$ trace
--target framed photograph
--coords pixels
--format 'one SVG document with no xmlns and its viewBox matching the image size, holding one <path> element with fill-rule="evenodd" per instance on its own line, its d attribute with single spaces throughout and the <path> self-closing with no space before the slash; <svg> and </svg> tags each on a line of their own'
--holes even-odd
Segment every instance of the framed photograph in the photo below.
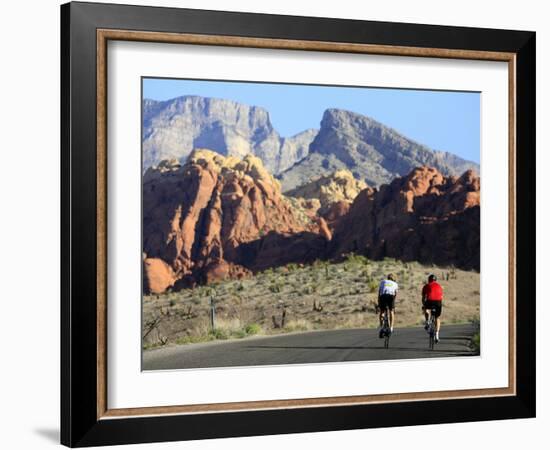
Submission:
<svg viewBox="0 0 550 450">
<path fill-rule="evenodd" d="M 61 442 L 72 447 L 535 417 L 535 36 L 533 32 L 71 2 L 61 7 L 62 220 L 61 377 Z"/>
</svg>

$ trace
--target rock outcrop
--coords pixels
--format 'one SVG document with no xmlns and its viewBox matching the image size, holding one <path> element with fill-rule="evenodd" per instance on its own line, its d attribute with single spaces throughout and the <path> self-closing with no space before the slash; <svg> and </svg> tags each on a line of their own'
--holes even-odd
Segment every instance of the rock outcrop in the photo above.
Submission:
<svg viewBox="0 0 550 450">
<path fill-rule="evenodd" d="M 388 185 L 382 185 L 379 191 L 366 189 L 358 195 L 347 213 L 338 223 L 331 242 L 330 257 L 337 258 L 344 254 L 352 252 L 364 254 L 373 259 L 391 257 L 409 261 L 416 261 L 441 265 L 455 265 L 462 268 L 480 270 L 480 178 L 472 171 L 468 171 L 459 177 L 443 175 L 434 168 L 421 167 L 413 170 L 408 176 L 397 178 Z"/>
<path fill-rule="evenodd" d="M 308 154 L 309 146 L 317 133 L 315 129 L 306 130 L 291 137 L 283 138 L 272 126 L 268 111 L 260 107 L 246 105 L 229 100 L 211 98 L 196 96 L 184 96 L 162 102 L 148 99 L 143 100 L 143 169 L 158 165 L 162 160 L 175 159 L 184 164 L 194 148 L 208 148 L 226 156 L 236 156 L 241 158 L 248 154 L 252 154 L 261 158 L 266 168 L 272 173 L 278 173 L 290 167 Z"/>
<path fill-rule="evenodd" d="M 143 262 L 143 280 L 144 284 L 143 288 L 144 292 L 148 292 L 156 294 L 162 293 L 174 285 L 177 280 L 173 270 L 166 262 L 158 258 L 145 258 Z"/>
<path fill-rule="evenodd" d="M 297 242 L 294 252 L 279 245 L 280 256 L 269 250 L 269 242 L 286 242 L 302 235 L 301 242 L 317 240 L 322 247 L 327 240 L 319 235 L 320 225 L 307 217 L 296 214 L 290 202 L 281 194 L 279 183 L 264 167 L 260 159 L 248 154 L 242 159 L 235 157 L 225 157 L 208 150 L 195 150 L 183 166 L 178 160 L 163 161 L 156 167 L 147 169 L 143 179 L 143 251 L 145 255 L 144 272 L 145 287 L 147 292 L 157 292 L 164 287 L 187 285 L 243 276 L 266 265 L 273 266 L 289 259 L 303 258 L 295 250 L 300 248 Z M 269 236 L 266 244 L 262 239 Z"/>
<path fill-rule="evenodd" d="M 333 204 L 341 202 L 351 204 L 360 191 L 367 188 L 366 182 L 355 179 L 352 173 L 347 170 L 340 170 L 326 176 L 322 176 L 294 189 L 286 192 L 285 195 L 296 198 L 302 198 L 306 200 L 318 199 L 320 204 L 318 212 L 322 216 L 329 211 Z"/>
<path fill-rule="evenodd" d="M 313 178 L 327 175 L 341 169 L 346 169 L 352 172 L 355 177 L 371 186 L 379 186 L 392 181 L 395 177 L 405 176 L 417 166 L 430 166 L 436 168 L 444 175 L 458 175 L 469 169 L 479 172 L 479 165 L 447 152 L 435 151 L 411 140 L 392 129 L 366 116 L 352 112 L 338 109 L 327 109 L 324 114 L 319 131 L 309 148 L 309 155 L 279 175 L 284 193 L 308 182 Z"/>
<path fill-rule="evenodd" d="M 225 157 L 208 150 L 195 150 L 183 166 L 178 160 L 164 161 L 144 174 L 143 185 L 143 215 L 144 291 L 154 293 L 232 278 L 246 277 L 258 271 L 291 263 L 309 263 L 319 259 L 336 260 L 352 252 L 378 259 L 386 257 L 480 270 L 480 180 L 472 170 L 460 176 L 445 176 L 434 168 L 420 167 L 377 190 L 366 186 L 352 201 L 340 200 L 332 202 L 321 217 L 318 213 L 322 203 L 319 199 L 287 198 L 281 192 L 279 183 L 264 167 L 258 158 L 248 155 L 243 158 Z"/>
</svg>

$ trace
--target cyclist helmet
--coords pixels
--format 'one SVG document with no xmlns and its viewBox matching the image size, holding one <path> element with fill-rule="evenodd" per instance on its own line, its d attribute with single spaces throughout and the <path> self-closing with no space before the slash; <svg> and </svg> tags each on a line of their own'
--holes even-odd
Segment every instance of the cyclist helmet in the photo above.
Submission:
<svg viewBox="0 0 550 450">
<path fill-rule="evenodd" d="M 437 278 L 435 274 L 430 274 L 428 277 L 428 282 L 437 281 Z"/>
<path fill-rule="evenodd" d="M 387 279 L 393 281 L 395 281 L 395 277 L 394 274 L 390 273 L 389 275 L 388 273 Z"/>
</svg>

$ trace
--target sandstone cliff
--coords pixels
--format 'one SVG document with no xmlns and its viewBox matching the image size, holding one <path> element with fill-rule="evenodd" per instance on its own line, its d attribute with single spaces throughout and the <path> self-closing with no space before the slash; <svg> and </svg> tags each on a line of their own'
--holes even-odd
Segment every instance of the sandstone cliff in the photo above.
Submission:
<svg viewBox="0 0 550 450">
<path fill-rule="evenodd" d="M 345 253 L 353 252 L 364 254 L 373 259 L 392 257 L 405 260 L 444 265 L 455 265 L 462 268 L 480 270 L 480 179 L 471 170 L 458 177 L 446 177 L 434 168 L 421 167 L 413 170 L 408 176 L 398 178 L 389 184 L 381 186 L 379 191 L 364 190 L 358 195 L 345 216 L 338 222 L 331 244 L 330 256 L 336 258 Z"/>
<path fill-rule="evenodd" d="M 362 181 L 355 179 L 352 173 L 347 170 L 340 170 L 328 175 L 322 176 L 294 189 L 286 192 L 285 195 L 296 198 L 302 198 L 308 200 L 319 199 L 319 212 L 322 216 L 330 209 L 333 204 L 339 202 L 352 203 L 355 198 L 362 190 L 367 188 L 367 184 Z"/>
<path fill-rule="evenodd" d="M 144 292 L 162 292 L 169 288 L 176 289 L 231 278 L 243 277 L 268 268 L 294 263 L 308 264 L 318 259 L 336 260 L 351 252 L 365 255 L 372 259 L 387 257 L 480 270 L 480 179 L 470 170 L 459 177 L 443 175 L 432 167 L 418 167 L 410 173 L 376 189 L 365 187 L 351 202 L 342 200 L 331 203 L 320 218 L 318 211 L 321 205 L 320 199 L 288 198 L 281 194 L 280 185 L 266 169 L 258 158 L 248 155 L 243 158 L 225 157 L 208 150 L 195 150 L 183 166 L 176 160 L 163 162 L 145 173 L 143 183 L 143 216 Z"/>
<path fill-rule="evenodd" d="M 277 264 L 262 255 L 258 242 L 265 236 L 269 236 L 270 242 L 307 232 L 306 236 L 316 236 L 320 225 L 295 213 L 289 201 L 281 195 L 279 183 L 264 167 L 260 159 L 248 154 L 243 159 L 222 156 L 209 150 L 195 150 L 183 166 L 176 160 L 161 162 L 157 167 L 147 169 L 143 179 L 143 238 L 145 291 L 160 292 L 175 284 L 188 285 L 199 282 L 208 282 L 229 277 L 243 276 L 256 268 L 256 259 L 265 258 L 264 264 Z M 288 250 L 283 257 L 288 258 Z"/>
</svg>

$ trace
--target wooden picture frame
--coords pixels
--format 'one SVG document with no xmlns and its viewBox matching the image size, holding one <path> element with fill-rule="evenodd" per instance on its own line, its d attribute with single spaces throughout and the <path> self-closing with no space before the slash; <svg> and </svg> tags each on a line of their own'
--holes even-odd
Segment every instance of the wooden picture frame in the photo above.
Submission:
<svg viewBox="0 0 550 450">
<path fill-rule="evenodd" d="M 61 136 L 62 268 L 61 292 L 61 443 L 70 446 L 83 446 L 354 429 L 361 428 L 535 417 L 535 33 L 530 32 L 240 13 L 85 3 L 69 3 L 61 7 Z M 509 68 L 509 183 L 509 242 L 505 243 L 509 250 L 509 383 L 507 388 L 475 390 L 343 397 L 332 397 L 210 404 L 195 406 L 185 405 L 111 410 L 107 403 L 107 307 L 106 296 L 107 252 L 107 122 L 106 109 L 107 87 L 107 43 L 111 40 L 316 51 L 506 61 Z"/>
</svg>

